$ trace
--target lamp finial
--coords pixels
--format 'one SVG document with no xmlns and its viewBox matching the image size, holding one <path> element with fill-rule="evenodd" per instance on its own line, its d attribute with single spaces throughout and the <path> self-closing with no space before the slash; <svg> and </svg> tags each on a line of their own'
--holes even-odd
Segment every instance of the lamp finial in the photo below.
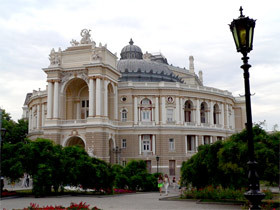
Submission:
<svg viewBox="0 0 280 210">
<path fill-rule="evenodd" d="M 240 12 L 240 17 L 244 17 L 243 13 L 243 9 L 241 5 L 239 10 Z"/>
</svg>

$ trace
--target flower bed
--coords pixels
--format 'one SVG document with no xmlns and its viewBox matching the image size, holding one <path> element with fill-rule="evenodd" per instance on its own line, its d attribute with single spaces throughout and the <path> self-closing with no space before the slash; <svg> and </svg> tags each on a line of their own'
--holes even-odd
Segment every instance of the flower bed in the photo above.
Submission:
<svg viewBox="0 0 280 210">
<path fill-rule="evenodd" d="M 117 194 L 130 193 L 134 193 L 136 192 L 131 190 L 125 189 L 114 189 L 114 193 Z"/>
<path fill-rule="evenodd" d="M 1 196 L 2 197 L 4 197 L 13 196 L 17 194 L 15 191 L 11 191 L 6 190 L 2 191 Z"/>
<path fill-rule="evenodd" d="M 91 206 L 85 202 L 81 202 L 78 204 L 72 202 L 69 207 L 57 206 L 46 206 L 40 207 L 39 204 L 34 203 L 30 203 L 30 207 L 29 205 L 28 207 L 23 209 L 24 210 L 102 210 L 97 207 L 96 206 L 92 208 L 88 207 Z"/>
</svg>

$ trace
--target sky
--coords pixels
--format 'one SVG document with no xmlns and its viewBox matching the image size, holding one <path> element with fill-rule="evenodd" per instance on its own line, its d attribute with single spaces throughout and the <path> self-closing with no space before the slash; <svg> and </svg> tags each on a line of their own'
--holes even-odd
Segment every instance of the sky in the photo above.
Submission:
<svg viewBox="0 0 280 210">
<path fill-rule="evenodd" d="M 108 49 L 113 53 L 117 52 L 119 58 L 121 49 L 128 44 L 130 37 L 144 52 L 161 52 L 173 66 L 185 67 L 188 69 L 189 64 L 188 59 L 190 55 L 194 56 L 195 73 L 202 69 L 204 85 L 230 91 L 235 96 L 244 95 L 244 85 L 241 54 L 237 53 L 228 24 L 240 16 L 239 9 L 243 5 L 243 14 L 252 18 L 257 19 L 254 38 L 254 46 L 249 55 L 250 71 L 250 78 L 253 122 L 257 123 L 265 121 L 264 129 L 271 130 L 276 123 L 280 126 L 280 12 L 280 4 L 278 0 L 263 1 L 257 0 L 236 0 L 232 1 L 218 0 L 175 0 L 171 1 L 161 0 L 55 0 L 1 0 L 0 17 L 0 107 L 10 113 L 14 121 L 21 118 L 23 104 L 27 93 L 37 89 L 46 90 L 46 75 L 41 68 L 47 68 L 49 64 L 48 55 L 53 47 L 57 52 L 59 47 L 63 50 L 69 47 L 72 39 L 81 40 L 80 31 L 85 28 L 91 30 L 91 38 L 97 43 L 107 44 Z"/>
</svg>

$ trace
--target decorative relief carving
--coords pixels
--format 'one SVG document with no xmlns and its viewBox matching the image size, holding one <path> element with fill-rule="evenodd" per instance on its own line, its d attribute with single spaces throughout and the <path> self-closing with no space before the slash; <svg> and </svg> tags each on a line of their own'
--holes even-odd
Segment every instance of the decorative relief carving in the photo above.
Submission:
<svg viewBox="0 0 280 210">
<path fill-rule="evenodd" d="M 93 50 L 92 53 L 92 60 L 101 60 L 102 58 L 100 55 L 100 51 L 96 50 Z"/>
</svg>

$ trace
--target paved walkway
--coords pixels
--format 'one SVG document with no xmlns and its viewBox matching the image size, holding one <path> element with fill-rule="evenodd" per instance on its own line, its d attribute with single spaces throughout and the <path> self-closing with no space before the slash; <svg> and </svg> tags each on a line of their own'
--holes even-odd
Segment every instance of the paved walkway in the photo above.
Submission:
<svg viewBox="0 0 280 210">
<path fill-rule="evenodd" d="M 199 209 L 201 210 L 206 209 L 220 210 L 233 209 L 241 209 L 240 206 L 208 204 L 199 204 L 194 201 L 181 201 L 159 200 L 162 198 L 166 198 L 167 196 L 160 196 L 159 193 L 154 192 L 152 193 L 136 193 L 120 195 L 106 196 L 92 196 L 88 195 L 82 196 L 61 196 L 38 198 L 31 197 L 13 198 L 4 198 L 1 202 L 1 210 L 4 209 L 8 210 L 13 209 L 23 209 L 24 207 L 28 207 L 30 203 L 35 203 L 41 206 L 52 205 L 56 205 L 69 206 L 71 202 L 79 203 L 82 201 L 87 203 L 92 207 L 96 206 L 104 210 L 111 210 L 109 209 L 118 210 L 176 210 L 184 210 L 188 209 L 192 210 Z M 179 192 L 171 189 L 168 196 L 177 196 Z"/>
</svg>

